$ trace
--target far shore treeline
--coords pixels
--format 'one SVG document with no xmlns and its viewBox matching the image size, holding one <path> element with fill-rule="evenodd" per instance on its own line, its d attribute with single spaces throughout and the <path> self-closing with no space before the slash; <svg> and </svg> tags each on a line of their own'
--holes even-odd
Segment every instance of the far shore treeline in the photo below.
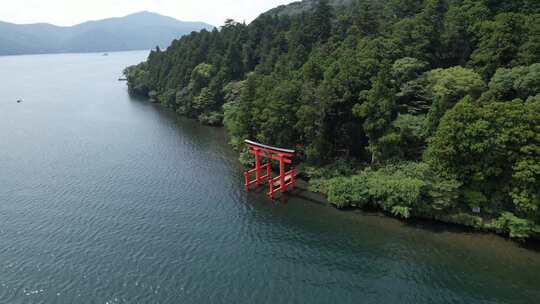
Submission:
<svg viewBox="0 0 540 304">
<path fill-rule="evenodd" d="M 211 125 L 225 125 L 231 137 L 231 144 L 242 153 L 242 141 L 247 138 L 274 145 L 300 149 L 306 159 L 303 170 L 310 180 L 310 189 L 324 193 L 336 207 L 375 207 L 395 216 L 430 218 L 498 232 L 520 239 L 540 235 L 540 0 L 332 0 L 302 2 L 277 8 L 263 15 L 248 25 L 229 20 L 218 30 L 197 32 L 174 41 L 166 51 L 158 49 L 151 52 L 146 62 L 126 69 L 130 93 L 150 97 L 184 115 Z"/>
</svg>

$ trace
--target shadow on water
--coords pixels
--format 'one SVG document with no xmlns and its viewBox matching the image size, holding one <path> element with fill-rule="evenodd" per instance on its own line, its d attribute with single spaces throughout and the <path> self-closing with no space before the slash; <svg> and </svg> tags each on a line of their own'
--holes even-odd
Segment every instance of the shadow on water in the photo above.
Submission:
<svg viewBox="0 0 540 304">
<path fill-rule="evenodd" d="M 435 220 L 414 218 L 402 222 L 408 227 L 425 230 L 435 234 L 440 233 L 469 234 L 471 235 L 496 237 L 505 242 L 509 242 L 522 248 L 540 253 L 540 240 L 530 239 L 523 241 L 512 240 L 507 237 L 488 231 L 482 231 L 469 227 L 456 224 L 440 222 Z"/>
<path fill-rule="evenodd" d="M 278 197 L 273 203 L 286 205 L 292 201 L 299 200 L 313 204 L 320 207 L 327 208 L 327 212 L 339 218 L 341 216 L 356 216 L 364 218 L 370 217 L 381 223 L 381 228 L 391 223 L 404 229 L 424 232 L 435 236 L 439 234 L 477 238 L 493 239 L 500 243 L 518 247 L 533 252 L 540 253 L 540 240 L 531 239 L 524 241 L 520 241 L 512 240 L 507 237 L 488 231 L 481 231 L 474 228 L 456 224 L 440 222 L 436 220 L 416 218 L 405 220 L 400 219 L 390 216 L 375 208 L 363 208 L 361 209 L 353 207 L 340 209 L 331 206 L 323 195 L 311 192 L 305 189 L 298 188 L 293 191 Z M 257 190 L 258 194 L 264 191 Z"/>
</svg>

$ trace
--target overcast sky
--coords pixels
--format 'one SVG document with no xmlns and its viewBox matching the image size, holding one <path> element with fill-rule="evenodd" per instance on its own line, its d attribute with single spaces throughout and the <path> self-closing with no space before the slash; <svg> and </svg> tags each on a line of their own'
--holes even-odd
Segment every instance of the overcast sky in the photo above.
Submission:
<svg viewBox="0 0 540 304">
<path fill-rule="evenodd" d="M 185 21 L 203 21 L 217 26 L 222 25 L 226 18 L 232 18 L 240 22 L 244 21 L 249 22 L 265 11 L 276 6 L 293 2 L 292 0 L 1 0 L 0 7 L 0 20 L 15 23 L 28 23 L 45 22 L 65 26 L 72 25 L 86 21 L 122 16 L 139 11 L 150 11 L 173 17 Z"/>
</svg>

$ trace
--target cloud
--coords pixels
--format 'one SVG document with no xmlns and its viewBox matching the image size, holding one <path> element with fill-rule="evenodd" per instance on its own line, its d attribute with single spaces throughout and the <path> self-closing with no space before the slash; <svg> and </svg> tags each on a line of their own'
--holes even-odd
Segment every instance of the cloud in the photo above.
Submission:
<svg viewBox="0 0 540 304">
<path fill-rule="evenodd" d="M 289 0 L 83 0 L 19 0 L 15 1 L 5 0 L 1 3 L 0 20 L 8 22 L 21 23 L 31 23 L 44 22 L 59 25 L 71 25 L 87 21 L 121 16 L 140 11 L 150 11 L 187 21 L 202 21 L 221 26 L 226 19 L 232 18 L 240 22 L 245 21 L 250 22 L 260 14 L 276 6 L 293 2 Z"/>
</svg>

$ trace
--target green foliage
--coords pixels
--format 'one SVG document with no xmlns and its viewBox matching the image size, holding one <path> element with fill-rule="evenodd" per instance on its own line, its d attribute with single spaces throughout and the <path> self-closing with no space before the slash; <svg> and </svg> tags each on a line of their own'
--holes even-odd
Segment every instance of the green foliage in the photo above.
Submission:
<svg viewBox="0 0 540 304">
<path fill-rule="evenodd" d="M 410 216 L 410 211 L 411 211 L 409 207 L 398 206 L 394 206 L 393 208 L 392 206 L 391 212 L 394 216 L 399 217 L 406 219 L 408 219 Z"/>
<path fill-rule="evenodd" d="M 390 165 L 375 171 L 368 173 L 369 178 L 367 184 L 371 198 L 376 204 L 381 205 L 383 209 L 391 211 L 393 207 L 397 206 L 410 208 L 411 211 L 422 211 L 429 208 L 440 209 L 447 207 L 442 201 L 437 201 L 437 205 L 428 206 L 429 192 L 437 192 L 437 178 L 430 175 L 429 170 L 425 164 L 409 163 L 398 165 Z M 423 177 L 428 177 L 436 182 L 432 184 L 429 180 Z"/>
<path fill-rule="evenodd" d="M 428 98 L 432 100 L 432 104 L 427 117 L 427 129 L 429 134 L 435 131 L 444 113 L 453 107 L 457 101 L 468 95 L 477 98 L 485 88 L 485 84 L 476 72 L 458 66 L 446 69 L 438 69 L 430 71 L 425 75 L 425 80 L 427 84 L 427 88 Z"/>
<path fill-rule="evenodd" d="M 364 121 L 363 127 L 369 139 L 369 149 L 372 155 L 371 162 L 374 163 L 381 157 L 380 148 L 380 139 L 389 128 L 395 113 L 395 94 L 393 90 L 393 85 L 390 80 L 390 72 L 388 66 L 384 65 L 373 82 L 373 87 L 369 90 L 363 91 L 360 96 L 359 103 L 354 106 L 353 111 L 355 115 Z"/>
<path fill-rule="evenodd" d="M 170 89 L 158 95 L 157 100 L 163 105 L 169 107 L 174 107 L 176 102 L 176 93 L 174 90 Z"/>
<path fill-rule="evenodd" d="M 526 26 L 527 16 L 523 14 L 511 13 L 504 13 L 496 16 L 494 20 L 486 21 L 480 25 L 478 35 L 480 36 L 478 46 L 471 56 L 471 63 L 477 67 L 483 77 L 487 79 L 500 67 L 511 67 L 519 64 L 518 55 L 526 40 L 528 28 Z M 526 50 L 526 54 L 520 56 L 528 58 L 530 50 Z M 528 65 L 533 62 L 527 62 Z"/>
<path fill-rule="evenodd" d="M 253 158 L 251 153 L 248 151 L 249 150 L 245 148 L 240 151 L 239 162 L 246 167 L 253 167 L 255 162 Z"/>
<path fill-rule="evenodd" d="M 195 95 L 201 92 L 205 88 L 207 87 L 214 73 L 214 69 L 212 65 L 204 63 L 201 63 L 194 68 L 191 74 L 190 82 L 189 83 L 190 89 Z"/>
<path fill-rule="evenodd" d="M 362 175 L 358 175 L 349 178 L 339 177 L 329 180 L 326 185 L 328 200 L 337 207 L 340 208 L 348 207 L 352 204 L 361 207 L 365 205 L 369 202 L 369 192 L 365 186 L 366 180 L 366 176 Z"/>
<path fill-rule="evenodd" d="M 356 175 L 349 177 L 339 177 L 328 180 L 324 187 L 331 203 L 341 208 L 354 204 L 360 206 L 369 203 L 402 217 L 407 218 L 413 213 L 440 212 L 453 207 L 458 196 L 457 188 L 461 185 L 455 180 L 441 177 L 436 175 L 427 164 L 410 162 L 393 165 L 388 165 L 377 170 L 367 169 Z"/>
<path fill-rule="evenodd" d="M 444 0 L 427 0 L 424 5 L 421 11 L 412 18 L 404 18 L 395 23 L 392 29 L 393 34 L 393 38 L 397 41 L 401 48 L 401 54 L 403 57 L 407 56 L 429 61 L 437 61 L 439 56 L 437 49 L 440 48 L 440 38 L 442 26 L 447 4 Z"/>
<path fill-rule="evenodd" d="M 463 190 L 463 197 L 465 202 L 470 208 L 481 207 L 485 206 L 488 202 L 489 202 L 487 198 L 482 192 L 469 189 L 467 189 L 467 188 Z"/>
<path fill-rule="evenodd" d="M 378 148 L 380 149 L 377 153 L 385 160 L 419 160 L 425 147 L 426 143 L 425 116 L 421 115 L 416 116 L 408 114 L 400 114 L 392 123 L 390 131 L 380 138 Z"/>
<path fill-rule="evenodd" d="M 147 62 L 125 69 L 130 93 L 146 96 L 204 124 L 225 125 L 234 148 L 240 152 L 243 164 L 250 162 L 242 142 L 248 138 L 273 145 L 296 148 L 304 155 L 311 189 L 326 193 L 338 207 L 371 204 L 403 218 L 419 215 L 442 217 L 471 226 L 481 227 L 482 221 L 470 213 L 472 207 L 481 207 L 483 217 L 499 218 L 506 211 L 536 224 L 540 223 L 540 143 L 540 3 L 534 0 L 507 1 L 475 0 L 315 0 L 296 3 L 266 12 L 248 25 L 229 20 L 218 30 L 195 32 L 174 41 L 167 50 L 156 49 L 150 53 Z M 358 163 L 371 163 L 372 168 L 357 173 Z"/>
<path fill-rule="evenodd" d="M 317 179 L 326 178 L 326 179 L 343 176 L 350 176 L 354 174 L 357 170 L 358 165 L 350 161 L 343 159 L 338 159 L 325 166 L 317 166 L 303 165 L 303 172 L 311 179 Z"/>
<path fill-rule="evenodd" d="M 523 44 L 520 47 L 518 54 L 518 61 L 520 65 L 528 65 L 540 62 L 540 22 L 537 21 L 540 19 L 540 14 L 531 14 L 526 19 L 526 23 L 525 27 L 528 31 L 528 34 L 525 36 Z"/>
<path fill-rule="evenodd" d="M 540 102 L 536 101 L 524 102 L 520 99 L 508 102 L 493 102 L 483 105 L 475 105 L 470 98 L 465 98 L 445 115 L 439 128 L 431 140 L 426 155 L 429 162 L 443 174 L 451 174 L 456 176 L 468 187 L 481 192 L 494 204 L 502 197 L 504 201 L 513 203 L 513 207 L 519 214 L 525 214 L 534 219 L 537 215 L 540 204 L 538 189 L 540 189 L 540 113 Z"/>
<path fill-rule="evenodd" d="M 520 218 L 516 216 L 510 212 L 503 212 L 499 218 L 494 222 L 494 227 L 504 233 L 508 233 L 511 238 L 522 239 L 528 238 L 535 230 L 534 224 L 530 221 L 526 219 Z"/>
<path fill-rule="evenodd" d="M 493 100 L 504 101 L 509 101 L 518 98 L 526 99 L 530 96 L 534 96 L 540 92 L 540 62 L 529 66 L 521 66 L 513 68 L 499 68 L 494 75 L 489 83 L 489 90 L 482 95 L 482 100 L 489 101 Z"/>
<path fill-rule="evenodd" d="M 208 113 L 203 113 L 199 115 L 198 119 L 202 124 L 207 125 L 214 126 L 218 126 L 222 124 L 223 118 L 223 114 L 218 112 L 212 112 Z"/>
<path fill-rule="evenodd" d="M 324 42 L 331 36 L 332 26 L 333 8 L 329 4 L 329 0 L 318 0 L 316 5 L 312 16 L 309 21 L 308 29 L 311 33 L 311 38 L 315 41 L 319 41 Z"/>
<path fill-rule="evenodd" d="M 408 57 L 404 57 L 395 61 L 392 66 L 391 71 L 392 79 L 400 86 L 408 82 L 417 78 L 425 71 L 428 64 L 427 62 L 419 60 L 415 58 Z"/>
<path fill-rule="evenodd" d="M 141 63 L 141 64 L 129 67 L 124 70 L 124 74 L 128 80 L 128 89 L 131 94 L 140 95 L 144 96 L 150 94 L 151 88 L 149 74 L 147 70 L 147 63 Z"/>
</svg>

